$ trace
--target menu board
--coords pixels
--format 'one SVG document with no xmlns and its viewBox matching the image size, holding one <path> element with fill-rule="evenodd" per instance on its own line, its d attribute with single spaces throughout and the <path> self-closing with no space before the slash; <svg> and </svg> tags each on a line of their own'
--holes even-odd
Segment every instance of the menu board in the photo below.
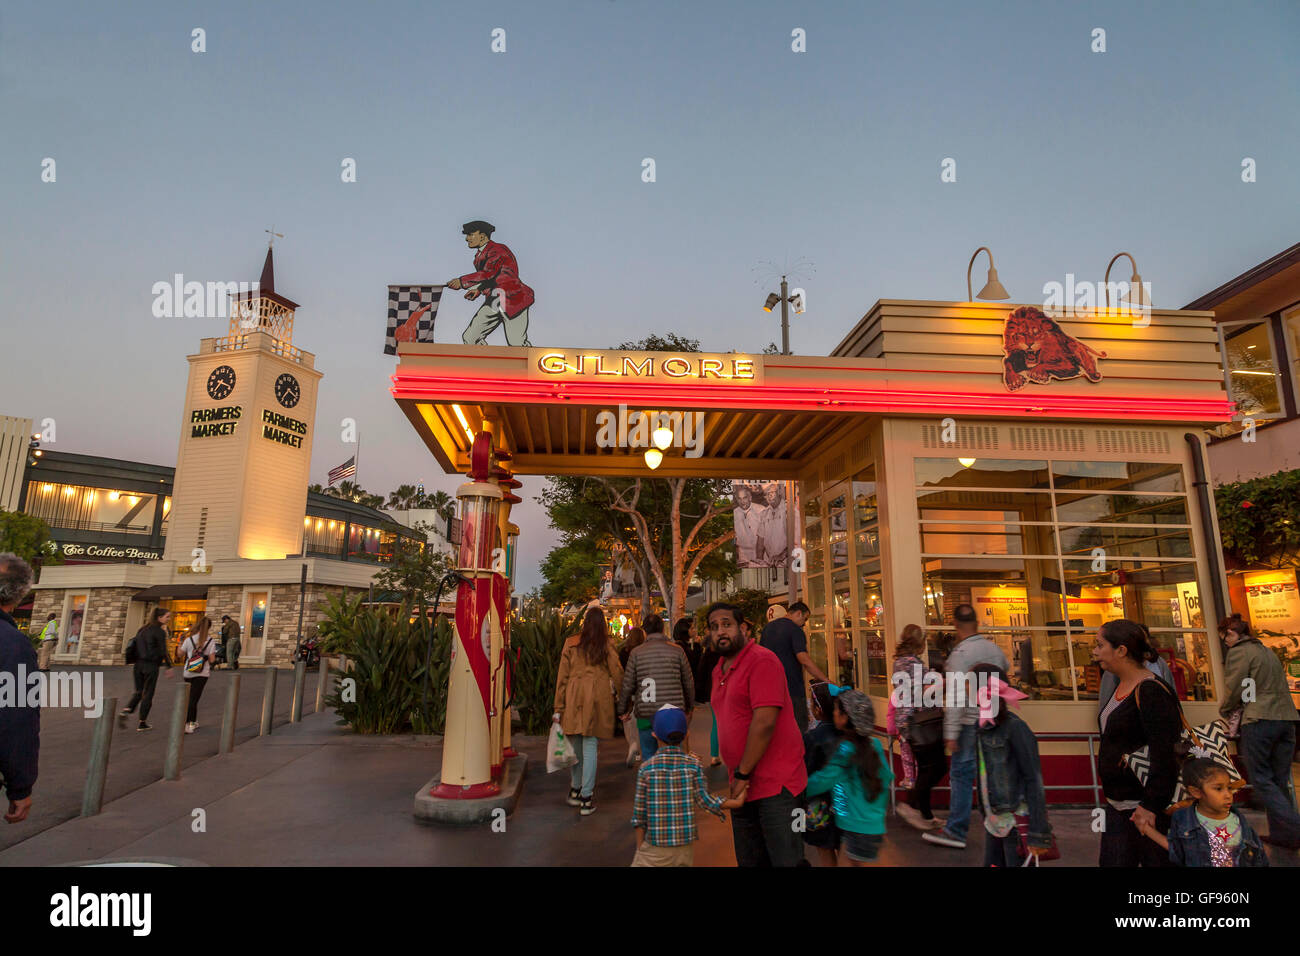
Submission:
<svg viewBox="0 0 1300 956">
<path fill-rule="evenodd" d="M 1029 625 L 1029 610 L 1026 589 L 1020 586 L 1006 586 L 989 588 L 971 587 L 971 599 L 976 611 L 981 628 L 999 628 L 1024 627 Z"/>
<path fill-rule="evenodd" d="M 1298 590 L 1295 570 L 1289 570 L 1245 573 L 1244 580 L 1250 624 L 1256 633 L 1262 635 L 1281 635 L 1300 636 L 1300 594 Z"/>
</svg>

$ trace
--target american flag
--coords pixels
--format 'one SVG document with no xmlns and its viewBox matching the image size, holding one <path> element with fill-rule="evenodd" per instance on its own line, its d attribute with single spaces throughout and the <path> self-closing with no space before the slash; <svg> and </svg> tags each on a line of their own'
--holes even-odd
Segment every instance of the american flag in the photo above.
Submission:
<svg viewBox="0 0 1300 956">
<path fill-rule="evenodd" d="M 337 481 L 347 478 L 354 477 L 356 473 L 355 455 L 342 464 L 331 470 L 328 475 L 328 485 L 331 486 Z"/>
</svg>

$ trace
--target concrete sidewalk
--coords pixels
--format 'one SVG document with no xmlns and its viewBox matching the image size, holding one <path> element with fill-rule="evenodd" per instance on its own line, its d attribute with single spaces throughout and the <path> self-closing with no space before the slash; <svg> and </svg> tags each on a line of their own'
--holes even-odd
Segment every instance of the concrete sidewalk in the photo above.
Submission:
<svg viewBox="0 0 1300 956">
<path fill-rule="evenodd" d="M 596 790 L 597 812 L 586 819 L 565 804 L 569 773 L 545 774 L 543 738 L 519 738 L 515 745 L 530 758 L 521 801 L 502 834 L 485 827 L 461 829 L 431 827 L 417 823 L 412 816 L 413 795 L 441 764 L 441 740 L 436 737 L 354 735 L 326 712 L 241 745 L 231 754 L 211 757 L 186 768 L 181 781 L 152 783 L 110 803 L 98 817 L 70 820 L 0 852 L 0 866 L 48 865 L 90 860 L 126 858 L 177 859 L 219 866 L 572 866 L 628 866 L 636 841 L 629 821 L 636 773 L 622 766 L 627 747 L 621 737 L 602 743 Z M 970 843 L 964 852 L 932 846 L 893 815 L 879 865 L 978 866 L 982 860 L 982 831 L 977 813 Z M 1051 818 L 1063 855 L 1060 865 L 1096 866 L 1099 837 L 1090 831 L 1088 810 L 1052 810 Z M 696 865 L 735 866 L 729 824 L 700 813 Z M 707 711 L 697 715 L 692 739 L 708 741 Z M 1274 865 L 1297 865 L 1296 855 L 1269 850 Z M 720 767 L 709 772 L 714 792 L 725 789 L 725 774 Z M 1252 822 L 1260 828 L 1262 816 L 1251 811 Z M 195 832 L 201 816 L 206 829 Z"/>
<path fill-rule="evenodd" d="M 42 711 L 39 774 L 29 819 L 20 825 L 0 825 L 0 851 L 28 839 L 33 835 L 79 816 L 95 719 L 86 718 L 82 709 L 45 707 Z M 137 733 L 138 715 L 118 723 L 114 730 L 104 797 L 105 805 L 161 779 L 174 699 L 183 681 L 177 672 L 170 678 L 159 677 L 150 720 L 152 731 Z M 199 731 L 185 736 L 182 766 L 185 773 L 217 752 L 220 727 L 231 674 L 242 675 L 235 738 L 238 747 L 258 736 L 266 670 L 260 667 L 242 667 L 236 672 L 222 667 L 212 673 L 199 704 Z M 102 673 L 105 697 L 118 697 L 118 708 L 125 707 L 133 690 L 132 668 L 125 666 L 93 667 L 54 667 L 54 672 Z M 273 728 L 288 724 L 293 684 L 293 670 L 278 669 Z M 307 672 L 304 712 L 312 712 L 319 672 Z"/>
</svg>

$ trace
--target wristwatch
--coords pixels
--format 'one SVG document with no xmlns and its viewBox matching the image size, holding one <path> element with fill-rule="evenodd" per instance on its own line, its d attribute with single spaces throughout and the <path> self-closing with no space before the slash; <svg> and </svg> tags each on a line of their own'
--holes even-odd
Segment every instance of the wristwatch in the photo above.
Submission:
<svg viewBox="0 0 1300 956">
<path fill-rule="evenodd" d="M 748 773 L 742 772 L 738 770 L 733 772 L 734 779 L 743 780 L 747 780 L 751 779 L 752 771 Z"/>
</svg>

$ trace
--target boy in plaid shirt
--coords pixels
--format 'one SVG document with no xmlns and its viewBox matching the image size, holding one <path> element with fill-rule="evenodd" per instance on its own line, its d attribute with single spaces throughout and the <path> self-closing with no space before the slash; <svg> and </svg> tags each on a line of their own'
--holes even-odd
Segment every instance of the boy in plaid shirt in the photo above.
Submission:
<svg viewBox="0 0 1300 956">
<path fill-rule="evenodd" d="M 740 808 L 744 798 L 724 798 L 709 793 L 702 766 L 696 757 L 684 751 L 680 745 L 686 736 L 687 724 L 685 712 L 671 705 L 665 705 L 654 716 L 651 730 L 661 746 L 654 755 L 643 763 L 638 772 L 632 823 L 636 827 L 638 848 L 631 866 L 651 867 L 676 866 L 693 866 L 693 844 L 698 837 L 694 816 L 696 803 L 723 820 L 722 810 Z"/>
</svg>

